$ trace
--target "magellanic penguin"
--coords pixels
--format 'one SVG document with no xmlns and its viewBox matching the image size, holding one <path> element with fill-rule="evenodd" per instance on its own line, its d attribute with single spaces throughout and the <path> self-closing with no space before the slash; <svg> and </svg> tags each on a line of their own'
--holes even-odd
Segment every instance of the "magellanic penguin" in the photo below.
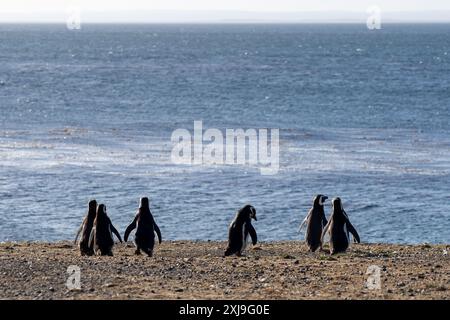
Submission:
<svg viewBox="0 0 450 320">
<path fill-rule="evenodd" d="M 160 230 L 154 220 L 149 208 L 149 201 L 147 197 L 140 198 L 140 205 L 135 217 L 133 221 L 127 228 L 125 232 L 124 237 L 125 242 L 127 241 L 130 233 L 133 229 L 137 228 L 135 235 L 136 254 L 140 254 L 140 250 L 144 251 L 150 258 L 152 255 L 155 242 L 155 231 L 158 237 L 159 243 L 161 243 L 162 239 Z"/>
<path fill-rule="evenodd" d="M 308 247 L 311 252 L 313 252 L 322 247 L 321 237 L 323 229 L 327 223 L 324 210 L 324 204 L 328 197 L 320 194 L 314 197 L 312 208 L 309 210 L 308 214 L 300 226 L 299 232 L 306 223 L 306 230 L 305 239 Z"/>
<path fill-rule="evenodd" d="M 252 218 L 257 221 L 256 215 L 256 211 L 254 207 L 250 205 L 246 205 L 238 211 L 234 219 L 231 223 L 229 227 L 228 238 L 228 246 L 224 254 L 225 256 L 229 256 L 235 253 L 237 256 L 241 256 L 246 247 L 248 235 L 250 235 L 254 246 L 257 242 L 257 235 L 255 230 L 251 223 Z"/>
<path fill-rule="evenodd" d="M 88 212 L 85 217 L 78 231 L 75 240 L 75 244 L 81 232 L 81 237 L 78 244 L 80 251 L 81 255 L 87 255 L 89 256 L 94 254 L 93 247 L 89 245 L 89 241 L 94 222 L 96 215 L 97 204 L 96 200 L 90 200 L 88 207 Z"/>
<path fill-rule="evenodd" d="M 332 212 L 329 220 L 322 233 L 321 242 L 322 242 L 326 234 L 329 233 L 330 239 L 330 254 L 334 254 L 346 251 L 349 245 L 350 241 L 349 233 L 352 234 L 355 242 L 360 243 L 360 238 L 356 230 L 351 223 L 346 213 L 343 208 L 342 202 L 340 198 L 334 198 L 332 201 Z"/>
<path fill-rule="evenodd" d="M 107 215 L 106 211 L 106 207 L 104 204 L 100 204 L 97 208 L 96 217 L 94 221 L 94 225 L 90 237 L 89 245 L 94 248 L 94 252 L 98 255 L 106 255 L 111 256 L 113 255 L 112 250 L 114 243 L 113 236 L 113 232 L 121 243 L 122 241 L 120 234 L 112 224 L 110 219 Z"/>
</svg>

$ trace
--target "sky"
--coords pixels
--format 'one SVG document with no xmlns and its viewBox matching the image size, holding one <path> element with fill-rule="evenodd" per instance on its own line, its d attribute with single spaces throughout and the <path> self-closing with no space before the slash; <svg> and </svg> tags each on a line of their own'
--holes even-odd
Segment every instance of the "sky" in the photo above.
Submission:
<svg viewBox="0 0 450 320">
<path fill-rule="evenodd" d="M 377 6 L 382 14 L 390 21 L 423 21 L 450 22 L 450 0 L 0 0 L 0 22 L 64 22 L 70 14 L 78 11 L 82 21 L 88 22 L 220 22 L 233 21 L 244 22 L 248 21 L 309 22 L 307 21 L 330 22 L 340 21 L 345 22 L 364 20 L 368 17 L 367 9 L 372 6 Z"/>
</svg>

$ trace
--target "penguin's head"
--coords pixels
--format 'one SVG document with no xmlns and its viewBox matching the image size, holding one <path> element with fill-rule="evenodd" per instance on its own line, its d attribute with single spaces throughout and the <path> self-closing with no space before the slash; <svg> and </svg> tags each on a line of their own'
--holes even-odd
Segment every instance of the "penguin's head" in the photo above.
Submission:
<svg viewBox="0 0 450 320">
<path fill-rule="evenodd" d="M 250 213 L 250 218 L 253 218 L 256 222 L 257 220 L 256 213 L 256 209 L 252 206 L 250 207 L 251 215 Z"/>
<path fill-rule="evenodd" d="M 340 198 L 338 197 L 332 199 L 332 203 L 333 207 L 339 207 L 339 208 L 341 207 L 341 203 L 342 203 Z"/>
<path fill-rule="evenodd" d="M 247 204 L 249 205 L 244 206 L 241 210 L 241 212 L 244 212 L 249 215 L 247 216 L 251 219 L 255 219 L 253 220 L 257 221 L 256 213 L 256 209 L 251 205 Z"/>
<path fill-rule="evenodd" d="M 149 199 L 146 197 L 142 197 L 140 200 L 140 208 L 145 208 L 149 207 Z"/>
<path fill-rule="evenodd" d="M 320 195 L 316 195 L 314 199 L 313 204 L 315 206 L 323 206 L 325 202 L 328 198 L 327 196 L 319 194 Z"/>
<path fill-rule="evenodd" d="M 340 212 L 345 215 L 342 202 L 340 198 L 338 197 L 337 197 L 332 200 L 333 212 L 334 213 Z"/>
<path fill-rule="evenodd" d="M 97 214 L 96 212 L 97 217 L 100 216 L 105 215 L 106 213 L 106 206 L 104 204 L 100 204 L 99 206 L 98 204 L 97 210 Z"/>
<path fill-rule="evenodd" d="M 90 200 L 88 205 L 89 209 L 89 213 L 94 212 L 95 214 L 97 207 L 97 202 L 94 198 L 93 200 Z"/>
</svg>

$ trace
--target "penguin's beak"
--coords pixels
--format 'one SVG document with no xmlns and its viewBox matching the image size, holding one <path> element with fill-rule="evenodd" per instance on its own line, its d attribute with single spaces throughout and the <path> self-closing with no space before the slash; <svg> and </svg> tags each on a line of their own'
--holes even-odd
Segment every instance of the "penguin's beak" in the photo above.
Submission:
<svg viewBox="0 0 450 320">
<path fill-rule="evenodd" d="M 328 198 L 327 196 L 322 196 L 319 202 L 319 204 L 323 206 Z"/>
<path fill-rule="evenodd" d="M 253 218 L 256 222 L 257 220 L 257 218 L 255 214 L 253 217 Z"/>
</svg>

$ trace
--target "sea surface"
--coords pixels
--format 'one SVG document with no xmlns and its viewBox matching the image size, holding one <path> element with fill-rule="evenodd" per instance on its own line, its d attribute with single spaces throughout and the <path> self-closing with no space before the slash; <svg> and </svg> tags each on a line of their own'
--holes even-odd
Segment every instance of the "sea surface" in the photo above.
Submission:
<svg viewBox="0 0 450 320">
<path fill-rule="evenodd" d="M 364 242 L 403 243 L 450 243 L 450 24 L 422 25 L 383 25 L 381 30 L 369 30 L 362 25 L 82 25 L 81 30 L 69 30 L 63 25 L 5 25 L 0 25 L 0 241 L 50 241 L 73 238 L 92 197 L 105 204 L 115 226 L 122 232 L 132 220 L 141 196 L 150 196 L 152 212 L 162 231 L 163 239 L 220 240 L 226 238 L 228 225 L 238 208 L 247 203 L 255 205 L 258 221 L 253 223 L 261 241 L 303 239 L 297 228 L 310 208 L 313 196 L 318 193 L 341 197 L 346 211 Z M 171 160 L 171 133 L 180 127 L 193 132 L 194 121 L 202 120 L 204 129 L 249 128 L 277 128 L 280 133 L 280 169 L 276 175 L 262 175 L 257 165 L 176 165 Z"/>
</svg>

